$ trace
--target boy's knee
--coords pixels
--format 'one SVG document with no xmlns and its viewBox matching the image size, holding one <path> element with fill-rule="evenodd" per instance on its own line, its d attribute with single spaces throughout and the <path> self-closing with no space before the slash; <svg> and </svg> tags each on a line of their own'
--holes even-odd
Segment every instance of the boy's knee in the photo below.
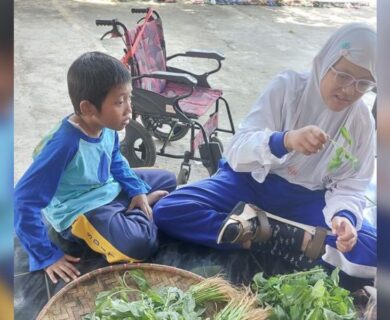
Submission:
<svg viewBox="0 0 390 320">
<path fill-rule="evenodd" d="M 138 260 L 145 260 L 149 257 L 154 253 L 155 253 L 158 247 L 157 232 L 157 228 L 156 230 L 147 235 L 143 234 L 135 235 L 133 236 L 130 242 L 129 239 L 124 253 L 129 257 Z"/>
</svg>

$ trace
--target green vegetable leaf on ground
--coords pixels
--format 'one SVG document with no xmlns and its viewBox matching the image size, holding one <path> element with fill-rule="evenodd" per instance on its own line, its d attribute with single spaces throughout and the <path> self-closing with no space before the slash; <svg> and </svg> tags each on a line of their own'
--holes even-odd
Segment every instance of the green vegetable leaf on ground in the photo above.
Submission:
<svg viewBox="0 0 390 320">
<path fill-rule="evenodd" d="M 352 298 L 349 292 L 339 286 L 339 269 L 334 270 L 330 276 L 320 267 L 316 267 L 310 270 L 283 275 L 273 276 L 266 280 L 262 273 L 256 274 L 253 279 L 252 287 L 257 293 L 258 304 L 263 307 L 272 306 L 272 313 L 270 319 L 279 320 L 290 320 L 313 319 L 317 320 L 326 319 L 356 319 L 356 313 Z"/>
</svg>

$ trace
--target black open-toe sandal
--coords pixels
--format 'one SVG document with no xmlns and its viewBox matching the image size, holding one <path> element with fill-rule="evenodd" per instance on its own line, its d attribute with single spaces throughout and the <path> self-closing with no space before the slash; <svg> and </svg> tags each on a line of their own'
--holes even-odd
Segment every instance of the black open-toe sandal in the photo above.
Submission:
<svg viewBox="0 0 390 320">
<path fill-rule="evenodd" d="M 243 243 L 249 240 L 257 242 L 263 242 L 268 240 L 272 236 L 272 231 L 266 213 L 262 210 L 251 204 L 247 204 L 243 202 L 239 202 L 229 214 L 223 223 L 218 233 L 217 242 L 218 244 L 223 243 Z"/>
</svg>

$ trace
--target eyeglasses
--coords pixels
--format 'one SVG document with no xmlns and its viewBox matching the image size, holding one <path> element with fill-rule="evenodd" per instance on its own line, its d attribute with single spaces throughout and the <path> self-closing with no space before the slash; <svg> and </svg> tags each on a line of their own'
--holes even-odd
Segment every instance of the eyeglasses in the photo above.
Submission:
<svg viewBox="0 0 390 320">
<path fill-rule="evenodd" d="M 361 79 L 358 80 L 351 75 L 347 73 L 336 70 L 332 65 L 330 68 L 335 74 L 335 78 L 336 84 L 343 87 L 347 87 L 353 84 L 354 84 L 354 86 L 355 90 L 362 94 L 371 91 L 376 85 L 376 83 L 369 80 Z"/>
</svg>

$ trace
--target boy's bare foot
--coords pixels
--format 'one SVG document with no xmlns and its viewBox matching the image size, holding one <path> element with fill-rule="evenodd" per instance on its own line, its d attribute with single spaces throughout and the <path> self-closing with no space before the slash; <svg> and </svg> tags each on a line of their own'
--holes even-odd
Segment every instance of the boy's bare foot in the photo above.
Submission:
<svg viewBox="0 0 390 320">
<path fill-rule="evenodd" d="M 159 190 L 152 192 L 149 194 L 147 194 L 147 199 L 150 206 L 154 204 L 162 198 L 169 194 L 167 193 L 169 192 L 162 190 Z"/>
</svg>

